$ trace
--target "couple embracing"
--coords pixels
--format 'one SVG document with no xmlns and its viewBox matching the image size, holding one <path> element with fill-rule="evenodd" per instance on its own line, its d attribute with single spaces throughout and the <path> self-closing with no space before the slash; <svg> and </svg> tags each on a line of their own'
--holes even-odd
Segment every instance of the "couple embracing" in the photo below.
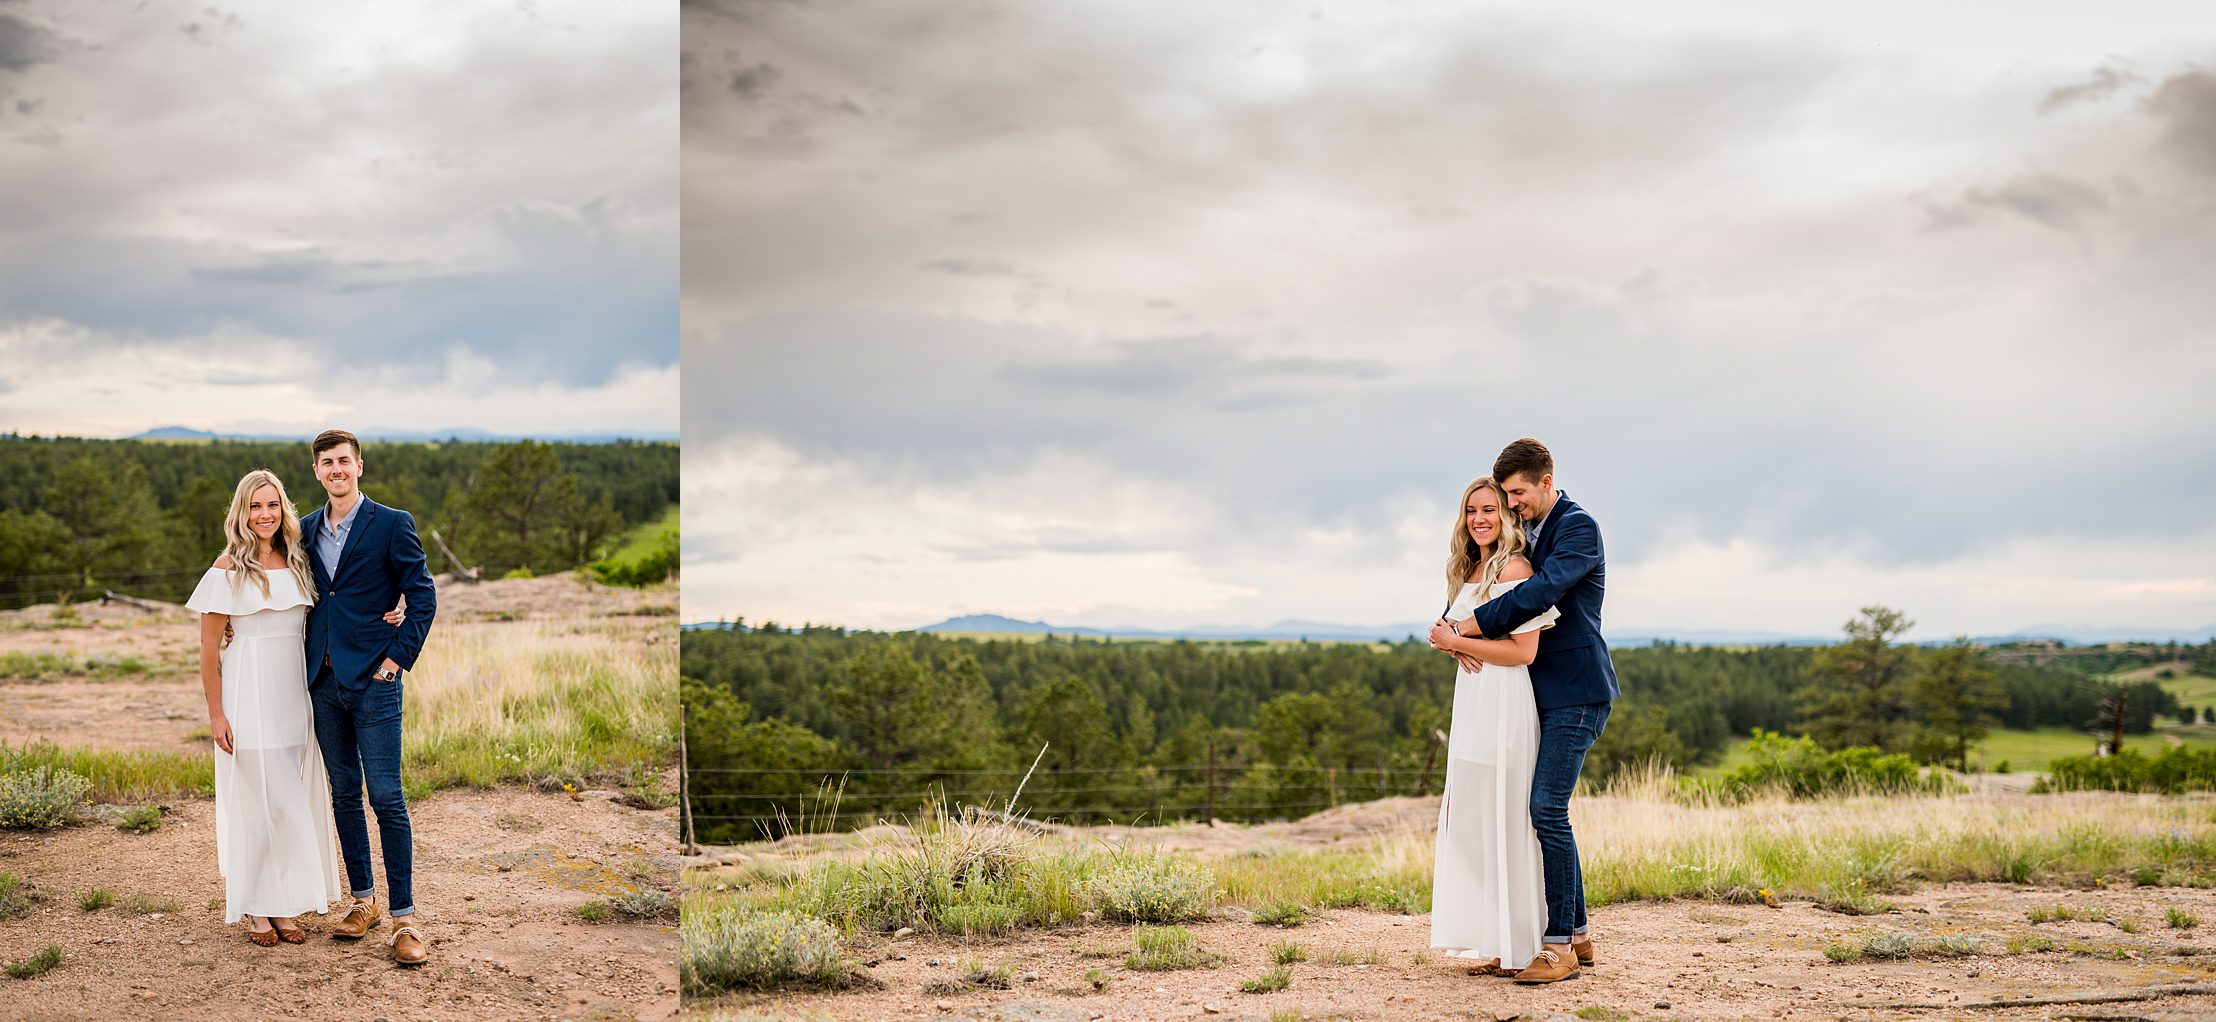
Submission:
<svg viewBox="0 0 2216 1022">
<path fill-rule="evenodd" d="M 247 920 L 249 940 L 263 948 L 307 939 L 294 916 L 324 912 L 342 896 L 332 840 L 334 824 L 353 901 L 331 936 L 356 941 L 390 915 L 394 923 L 392 954 L 401 965 L 421 965 L 429 955 L 412 896 L 412 838 L 401 782 L 402 672 L 412 669 L 434 618 L 436 595 L 413 520 L 406 512 L 378 505 L 359 492 L 363 463 L 359 441 L 347 431 L 328 430 L 311 442 L 313 471 L 329 497 L 324 507 L 298 519 L 277 475 L 258 468 L 239 481 L 225 522 L 225 551 L 204 575 L 186 606 L 202 614 L 200 671 L 208 702 L 215 763 L 218 868 L 226 883 L 225 923 Z M 377 821 L 388 889 L 386 909 L 377 903 L 363 803 L 365 786 Z"/>
<path fill-rule="evenodd" d="M 1573 978 L 1594 962 L 1578 855 L 1567 807 L 1587 752 L 1602 731 L 1619 688 L 1599 624 L 1605 577 L 1601 535 L 1591 515 L 1554 488 L 1552 455 L 1541 442 L 1526 437 L 1507 446 L 1495 461 L 1492 474 L 1466 486 L 1454 529 L 1447 568 L 1449 605 L 1429 634 L 1431 645 L 1458 660 L 1448 745 L 1448 765 L 1436 837 L 1431 946 L 1472 961 L 1471 974 L 1512 976 L 1520 984 L 1548 983 Z"/>
</svg>

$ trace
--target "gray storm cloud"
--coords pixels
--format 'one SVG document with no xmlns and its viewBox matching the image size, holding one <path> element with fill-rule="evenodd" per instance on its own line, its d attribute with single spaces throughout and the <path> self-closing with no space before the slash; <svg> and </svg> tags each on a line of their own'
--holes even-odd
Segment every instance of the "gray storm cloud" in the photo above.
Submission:
<svg viewBox="0 0 2216 1022">
<path fill-rule="evenodd" d="M 512 379 L 591 388 L 636 367 L 667 368 L 678 359 L 675 69 L 669 57 L 673 20 L 579 9 L 410 10 L 403 6 L 310 16 L 294 5 L 228 5 L 234 9 L 0 3 L 0 81 L 17 113 L 0 119 L 0 326 L 59 321 L 86 331 L 82 344 L 121 346 L 230 331 L 291 340 L 363 368 L 438 367 L 446 352 L 466 352 L 503 367 Z M 376 40 L 413 33 L 442 40 L 430 50 Z"/>
<path fill-rule="evenodd" d="M 1347 530 L 1387 557 L 1394 519 L 1415 498 L 1446 500 L 1510 438 L 1535 434 L 1558 449 L 1566 486 L 1607 520 L 1613 556 L 1653 558 L 1690 539 L 1747 542 L 1786 560 L 1845 550 L 1870 565 L 1932 564 L 2089 526 L 2117 541 L 2201 542 L 2216 484 L 2216 437 L 2195 381 L 2216 378 L 2216 226 L 2205 197 L 2216 163 L 2216 76 L 2147 59 L 2066 67 L 1971 89 L 1806 33 L 1625 35 L 1472 7 L 1335 25 L 1203 11 L 1136 24 L 1105 12 L 754 4 L 686 8 L 685 429 L 696 453 L 761 441 L 901 487 L 981 485 L 1075 452 L 1122 479 L 1165 482 L 1203 501 L 1205 521 L 1178 525 L 1186 552 L 1293 549 L 1306 530 Z"/>
</svg>

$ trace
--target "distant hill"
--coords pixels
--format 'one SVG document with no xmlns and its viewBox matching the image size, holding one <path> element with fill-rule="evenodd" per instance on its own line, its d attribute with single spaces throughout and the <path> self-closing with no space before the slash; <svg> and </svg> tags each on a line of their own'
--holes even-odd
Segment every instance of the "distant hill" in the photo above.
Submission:
<svg viewBox="0 0 2216 1022">
<path fill-rule="evenodd" d="M 367 429 L 354 431 L 366 441 L 406 443 L 455 440 L 477 442 L 511 442 L 524 439 L 581 444 L 606 444 L 620 441 L 675 442 L 678 435 L 669 433 L 590 433 L 555 435 L 531 435 L 498 433 L 476 428 L 455 428 L 439 430 L 409 430 Z M 194 441 L 297 442 L 306 440 L 308 436 L 292 434 L 223 434 L 173 425 L 154 428 L 125 438 L 135 440 Z"/>
<path fill-rule="evenodd" d="M 936 633 L 1031 634 L 1142 639 L 1247 640 L 1292 640 L 1374 642 L 1395 642 L 1427 633 L 1430 622 L 1396 625 L 1362 626 L 1292 619 L 1265 626 L 1198 626 L 1182 629 L 1127 628 L 1059 625 L 992 614 L 971 614 L 917 627 L 914 631 Z M 1605 639 L 1616 647 L 1648 646 L 1660 642 L 1701 646 L 1821 646 L 1839 642 L 1839 636 L 1755 631 L 1669 629 L 1608 633 Z M 2027 629 L 2004 635 L 1972 636 L 1973 640 L 1984 645 L 2045 641 L 2074 645 L 2096 645 L 2109 642 L 2216 642 L 2216 626 L 2179 633 L 2153 631 L 2046 628 Z M 1922 645 L 1943 645 L 1952 638 L 1926 639 Z"/>
</svg>

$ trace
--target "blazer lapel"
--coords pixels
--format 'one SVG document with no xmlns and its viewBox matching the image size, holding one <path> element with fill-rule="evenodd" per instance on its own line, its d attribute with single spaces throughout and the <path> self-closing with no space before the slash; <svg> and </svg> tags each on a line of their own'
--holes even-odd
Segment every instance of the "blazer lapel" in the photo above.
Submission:
<svg viewBox="0 0 2216 1022">
<path fill-rule="evenodd" d="M 1561 494 L 1542 522 L 1540 536 L 1534 547 L 1531 559 L 1534 569 L 1541 565 L 1551 551 L 1559 532 L 1559 521 L 1569 507 L 1573 506 L 1565 494 Z"/>
<path fill-rule="evenodd" d="M 318 508 L 301 519 L 301 526 L 307 555 L 311 563 L 311 568 L 317 579 L 327 585 L 332 577 L 328 566 L 323 563 L 320 552 L 319 535 L 325 515 L 323 508 Z"/>
</svg>

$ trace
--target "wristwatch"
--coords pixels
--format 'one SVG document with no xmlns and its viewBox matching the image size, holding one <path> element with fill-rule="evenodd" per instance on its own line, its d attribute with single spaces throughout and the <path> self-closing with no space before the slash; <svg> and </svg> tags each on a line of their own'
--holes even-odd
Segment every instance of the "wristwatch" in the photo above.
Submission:
<svg viewBox="0 0 2216 1022">
<path fill-rule="evenodd" d="M 380 682 L 392 682 L 397 681 L 400 673 L 397 669 L 381 669 L 373 674 L 373 678 Z"/>
</svg>

